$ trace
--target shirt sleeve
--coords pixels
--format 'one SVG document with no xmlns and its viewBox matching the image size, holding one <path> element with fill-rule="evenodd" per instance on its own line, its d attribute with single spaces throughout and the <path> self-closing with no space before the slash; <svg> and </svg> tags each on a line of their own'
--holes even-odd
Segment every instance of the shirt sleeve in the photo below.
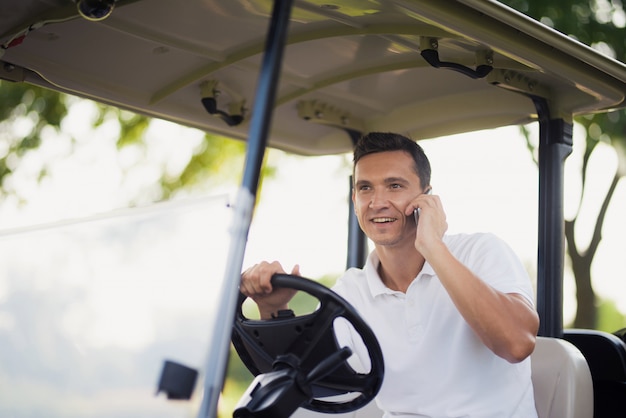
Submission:
<svg viewBox="0 0 626 418">
<path fill-rule="evenodd" d="M 507 243 L 493 234 L 480 234 L 476 236 L 476 241 L 464 255 L 465 260 L 460 260 L 466 265 L 480 278 L 497 290 L 506 293 L 513 293 L 520 294 L 524 297 L 534 306 L 535 292 L 532 283 L 526 270 L 518 257 Z"/>
</svg>

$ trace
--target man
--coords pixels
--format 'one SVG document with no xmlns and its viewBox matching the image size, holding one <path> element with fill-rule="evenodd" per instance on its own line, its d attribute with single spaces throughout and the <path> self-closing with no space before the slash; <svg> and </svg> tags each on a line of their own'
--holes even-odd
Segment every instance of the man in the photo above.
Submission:
<svg viewBox="0 0 626 418">
<path fill-rule="evenodd" d="M 536 417 L 529 356 L 534 349 L 539 320 L 533 305 L 533 289 L 523 266 L 508 246 L 491 234 L 445 235 L 448 226 L 440 198 L 430 194 L 430 165 L 421 147 L 408 138 L 393 133 L 370 133 L 361 138 L 354 151 L 354 189 L 352 197 L 360 226 L 375 246 L 363 269 L 349 269 L 332 289 L 351 303 L 373 330 L 381 346 L 385 362 L 385 378 L 377 399 L 378 406 L 385 412 L 385 417 Z M 257 303 L 262 318 L 269 318 L 279 310 L 285 309 L 295 291 L 288 289 L 271 289 L 270 280 L 273 273 L 286 273 L 278 262 L 263 262 L 242 273 L 241 291 Z M 290 273 L 300 274 L 297 265 Z"/>
</svg>

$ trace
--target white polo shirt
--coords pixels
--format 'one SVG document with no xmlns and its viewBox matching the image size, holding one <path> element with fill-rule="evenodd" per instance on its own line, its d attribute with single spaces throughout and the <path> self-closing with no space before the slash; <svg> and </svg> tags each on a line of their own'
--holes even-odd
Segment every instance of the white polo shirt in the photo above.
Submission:
<svg viewBox="0 0 626 418">
<path fill-rule="evenodd" d="M 376 400 L 385 418 L 398 417 L 490 417 L 499 418 L 508 417 L 535 418 L 536 414 L 531 377 L 530 358 L 514 365 L 497 356 L 482 343 L 459 313 L 428 262 L 404 293 L 391 290 L 384 285 L 376 270 L 380 262 L 374 250 L 370 255 L 364 269 L 349 269 L 332 289 L 351 303 L 373 330 L 382 348 L 385 366 L 384 381 Z M 530 280 L 518 258 L 503 241 L 491 234 L 447 235 L 443 240 L 454 256 L 485 282 L 501 292 L 521 294 L 533 303 L 534 293 Z M 368 355 L 363 346 L 353 342 L 353 348 L 360 359 L 367 359 Z M 337 333 L 342 334 L 341 325 L 337 324 Z"/>
</svg>

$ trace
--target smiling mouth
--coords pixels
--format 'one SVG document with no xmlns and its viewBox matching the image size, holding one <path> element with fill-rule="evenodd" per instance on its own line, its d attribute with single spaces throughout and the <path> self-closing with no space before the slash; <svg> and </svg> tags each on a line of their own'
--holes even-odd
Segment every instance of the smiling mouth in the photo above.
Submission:
<svg viewBox="0 0 626 418">
<path fill-rule="evenodd" d="M 383 217 L 379 218 L 373 218 L 372 221 L 374 223 L 387 223 L 394 222 L 398 219 L 397 218 Z"/>
</svg>

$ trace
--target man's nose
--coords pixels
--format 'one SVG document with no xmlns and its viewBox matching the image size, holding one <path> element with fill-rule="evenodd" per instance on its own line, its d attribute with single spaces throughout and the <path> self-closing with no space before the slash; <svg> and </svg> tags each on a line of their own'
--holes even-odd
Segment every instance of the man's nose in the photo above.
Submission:
<svg viewBox="0 0 626 418">
<path fill-rule="evenodd" d="M 385 191 L 380 191 L 382 192 L 374 192 L 371 197 L 370 205 L 370 208 L 374 209 L 378 209 L 386 207 L 388 204 L 388 198 L 384 192 Z"/>
</svg>

